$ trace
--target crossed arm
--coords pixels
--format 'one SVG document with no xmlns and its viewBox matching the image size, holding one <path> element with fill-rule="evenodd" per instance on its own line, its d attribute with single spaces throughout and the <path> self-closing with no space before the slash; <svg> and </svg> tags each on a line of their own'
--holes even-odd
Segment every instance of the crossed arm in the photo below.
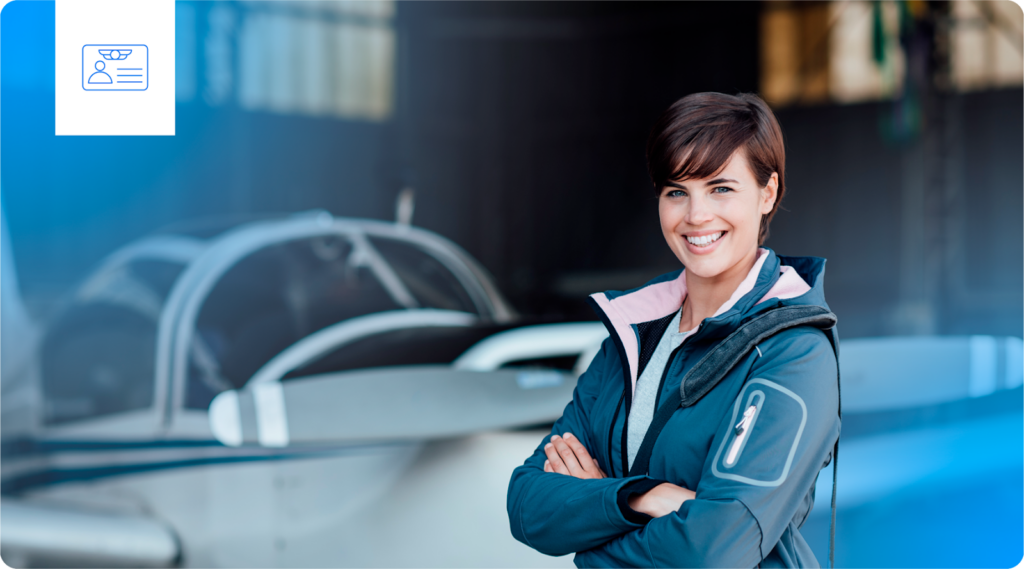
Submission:
<svg viewBox="0 0 1024 569">
<path fill-rule="evenodd" d="M 572 433 L 566 432 L 564 438 L 554 434 L 544 448 L 547 459 L 544 464 L 544 471 L 557 473 L 581 479 L 594 479 L 607 478 L 605 474 L 580 441 Z M 628 500 L 629 507 L 635 511 L 657 518 L 667 515 L 678 510 L 685 501 L 696 497 L 694 492 L 677 485 L 665 482 L 645 492 L 630 496 Z"/>
<path fill-rule="evenodd" d="M 511 532 L 516 539 L 540 552 L 554 556 L 576 553 L 579 562 L 580 552 L 597 551 L 621 538 L 641 533 L 651 521 L 667 517 L 695 497 L 693 491 L 645 476 L 609 478 L 587 449 L 594 448 L 590 430 L 590 412 L 608 379 L 621 377 L 621 364 L 610 337 L 604 343 L 588 369 L 579 379 L 571 401 L 567 405 L 561 418 L 553 425 L 551 433 L 525 462 L 513 471 L 509 485 L 507 504 Z M 615 562 L 620 566 L 638 564 L 632 560 Z"/>
</svg>

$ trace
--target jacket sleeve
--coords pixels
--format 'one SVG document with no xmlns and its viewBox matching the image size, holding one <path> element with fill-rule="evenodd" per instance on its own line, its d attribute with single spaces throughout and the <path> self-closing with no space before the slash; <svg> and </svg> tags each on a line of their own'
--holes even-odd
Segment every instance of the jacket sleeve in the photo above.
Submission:
<svg viewBox="0 0 1024 569">
<path fill-rule="evenodd" d="M 516 539 L 541 552 L 550 555 L 562 555 L 591 548 L 644 525 L 626 519 L 617 502 L 619 489 L 629 483 L 646 477 L 592 479 L 585 480 L 561 474 L 543 472 L 543 465 L 546 459 L 544 448 L 552 435 L 570 432 L 596 457 L 589 417 L 603 382 L 614 373 L 621 373 L 621 364 L 611 339 L 607 339 L 585 373 L 580 376 L 572 400 L 532 455 L 513 471 L 508 490 L 507 507 L 512 534 Z"/>
<path fill-rule="evenodd" d="M 804 328 L 784 331 L 759 346 L 763 354 L 756 359 L 741 391 L 720 422 L 708 454 L 694 499 L 684 502 L 677 512 L 651 520 L 646 526 L 576 555 L 577 566 L 716 567 L 754 567 L 770 553 L 790 523 L 808 507 L 805 497 L 811 491 L 820 469 L 831 459 L 832 446 L 839 434 L 837 364 L 831 345 L 821 332 Z M 750 408 L 752 419 L 745 429 L 736 428 Z"/>
</svg>

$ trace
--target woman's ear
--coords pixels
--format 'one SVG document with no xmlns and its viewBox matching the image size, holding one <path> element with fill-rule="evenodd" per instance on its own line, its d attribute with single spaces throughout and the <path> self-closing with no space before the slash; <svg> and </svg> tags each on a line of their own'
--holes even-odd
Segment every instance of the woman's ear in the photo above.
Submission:
<svg viewBox="0 0 1024 569">
<path fill-rule="evenodd" d="M 760 209 L 760 214 L 767 214 L 771 212 L 777 199 L 778 189 L 778 174 L 774 171 L 770 177 L 767 184 L 762 190 L 762 201 Z"/>
</svg>

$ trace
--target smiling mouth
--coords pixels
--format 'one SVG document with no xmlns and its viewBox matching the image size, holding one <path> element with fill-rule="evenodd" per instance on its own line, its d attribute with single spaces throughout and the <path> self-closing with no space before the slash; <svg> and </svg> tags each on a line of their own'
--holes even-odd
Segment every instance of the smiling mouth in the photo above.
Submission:
<svg viewBox="0 0 1024 569">
<path fill-rule="evenodd" d="M 698 237 L 685 236 L 686 240 L 692 245 L 698 247 L 705 247 L 711 245 L 723 236 L 726 232 L 718 232 L 716 233 Z"/>
</svg>

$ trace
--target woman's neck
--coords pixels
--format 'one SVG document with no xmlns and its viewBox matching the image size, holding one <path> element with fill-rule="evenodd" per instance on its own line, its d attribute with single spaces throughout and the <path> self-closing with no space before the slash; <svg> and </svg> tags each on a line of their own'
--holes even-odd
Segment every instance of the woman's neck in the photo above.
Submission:
<svg viewBox="0 0 1024 569">
<path fill-rule="evenodd" d="M 701 277 L 686 270 L 685 274 L 687 293 L 682 309 L 679 332 L 684 332 L 695 328 L 701 321 L 714 315 L 717 310 L 729 299 L 753 267 L 757 259 L 758 248 L 756 246 L 752 251 L 732 267 L 713 277 Z"/>
</svg>

